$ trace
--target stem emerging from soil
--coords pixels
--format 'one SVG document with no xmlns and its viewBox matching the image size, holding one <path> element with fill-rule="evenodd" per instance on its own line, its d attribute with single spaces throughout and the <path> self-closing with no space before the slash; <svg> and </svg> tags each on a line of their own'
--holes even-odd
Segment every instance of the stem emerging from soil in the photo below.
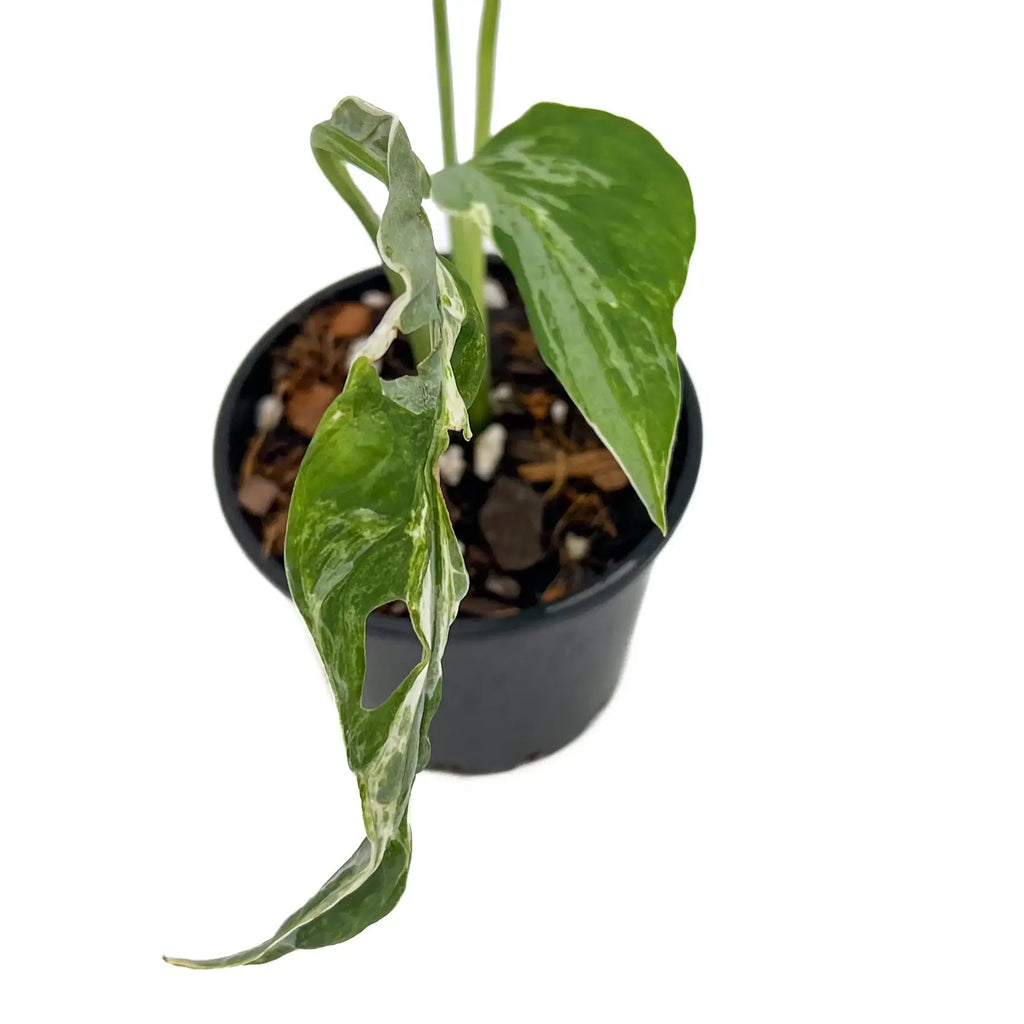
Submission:
<svg viewBox="0 0 1024 1024">
<path fill-rule="evenodd" d="M 446 0 L 433 0 L 433 5 L 438 92 L 442 132 L 444 163 L 446 167 L 458 163 L 455 123 L 454 102 Z M 484 260 L 479 229 L 467 218 L 452 215 L 449 219 L 452 261 L 466 281 L 479 307 L 483 311 L 482 293 L 483 289 Z"/>
<path fill-rule="evenodd" d="M 474 152 L 478 152 L 490 137 L 490 125 L 493 106 L 494 80 L 498 20 L 501 0 L 485 0 L 481 20 L 477 60 L 476 108 L 474 140 Z M 486 324 L 487 315 L 483 300 L 483 284 L 486 264 L 482 243 L 482 235 L 478 226 L 468 218 L 462 218 L 463 244 L 472 261 L 468 272 L 459 266 L 469 283 Z M 488 424 L 492 417 L 489 398 L 492 385 L 489 354 L 487 366 L 479 392 L 469 411 L 471 424 L 474 430 L 480 430 Z M 453 257 L 456 255 L 453 244 Z"/>
<path fill-rule="evenodd" d="M 490 124 L 493 105 L 494 75 L 497 29 L 500 0 L 485 0 L 481 22 L 478 52 L 474 151 L 478 151 L 490 136 Z M 454 115 L 454 101 L 446 0 L 433 0 L 436 65 L 444 160 L 446 168 L 458 161 Z M 483 291 L 486 264 L 480 227 L 468 217 L 452 216 L 449 220 L 450 225 L 452 260 L 469 287 L 483 318 L 487 320 Z M 489 423 L 492 417 L 489 399 L 491 385 L 490 355 L 479 392 L 469 411 L 472 428 L 478 432 Z"/>
</svg>

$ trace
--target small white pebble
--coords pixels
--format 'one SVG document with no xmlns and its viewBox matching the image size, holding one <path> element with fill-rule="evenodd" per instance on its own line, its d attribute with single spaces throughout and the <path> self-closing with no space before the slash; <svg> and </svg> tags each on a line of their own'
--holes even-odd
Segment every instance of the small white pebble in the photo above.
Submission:
<svg viewBox="0 0 1024 1024">
<path fill-rule="evenodd" d="M 514 399 L 514 390 L 512 385 L 507 382 L 501 382 L 491 389 L 490 396 L 491 404 L 493 411 L 497 414 L 513 411 L 517 408 Z"/>
<path fill-rule="evenodd" d="M 521 585 L 514 579 L 508 576 L 496 575 L 490 575 L 485 582 L 485 589 L 499 597 L 510 599 L 518 597 L 521 593 Z"/>
<path fill-rule="evenodd" d="M 368 290 L 361 295 L 359 301 L 365 306 L 371 309 L 378 310 L 384 309 L 390 305 L 392 300 L 390 294 L 379 290 Z"/>
<path fill-rule="evenodd" d="M 481 480 L 488 481 L 492 479 L 504 453 L 507 439 L 507 430 L 501 423 L 492 423 L 481 433 L 475 438 L 473 466 L 475 474 Z"/>
<path fill-rule="evenodd" d="M 466 546 L 464 542 L 460 540 L 457 540 L 457 545 L 459 550 L 462 555 L 465 555 L 466 550 Z"/>
<path fill-rule="evenodd" d="M 565 553 L 570 561 L 577 562 L 586 557 L 590 550 L 591 543 L 589 538 L 571 532 L 567 532 L 563 539 Z"/>
<path fill-rule="evenodd" d="M 268 432 L 272 430 L 280 423 L 284 409 L 283 399 L 278 394 L 268 394 L 261 397 L 256 403 L 254 416 L 257 432 Z"/>
<path fill-rule="evenodd" d="M 489 277 L 485 279 L 483 286 L 483 298 L 486 308 L 490 310 L 498 310 L 507 308 L 509 306 L 507 295 L 502 285 L 495 279 Z"/>
<path fill-rule="evenodd" d="M 350 371 L 355 361 L 366 347 L 369 340 L 367 336 L 352 339 L 345 356 L 345 365 L 346 371 Z"/>
<path fill-rule="evenodd" d="M 556 425 L 562 426 L 566 421 L 568 413 L 568 405 L 564 400 L 557 398 L 552 403 L 550 407 L 549 414 L 551 421 Z"/>
<path fill-rule="evenodd" d="M 441 479 L 450 486 L 457 486 L 463 477 L 466 467 L 466 459 L 464 449 L 459 445 L 452 445 L 439 457 L 438 466 Z"/>
</svg>

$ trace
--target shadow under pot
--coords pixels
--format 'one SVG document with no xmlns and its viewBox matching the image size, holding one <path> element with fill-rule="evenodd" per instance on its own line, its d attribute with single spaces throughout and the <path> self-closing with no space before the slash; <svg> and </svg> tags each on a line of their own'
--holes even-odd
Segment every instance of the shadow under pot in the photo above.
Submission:
<svg viewBox="0 0 1024 1024">
<path fill-rule="evenodd" d="M 445 654 L 441 704 L 431 726 L 432 768 L 472 774 L 503 771 L 559 750 L 581 734 L 610 699 L 619 680 L 652 565 L 668 540 L 644 517 L 637 496 L 627 487 L 621 499 L 631 534 L 618 542 L 614 557 L 576 591 L 560 597 L 551 588 L 531 607 L 512 607 L 498 617 L 459 617 L 453 625 Z M 262 575 L 287 595 L 288 589 L 282 559 L 264 554 L 259 521 L 240 506 L 238 488 L 240 472 L 255 429 L 258 402 L 273 391 L 274 356 L 293 342 L 319 310 L 372 298 L 379 307 L 388 285 L 380 267 L 339 281 L 305 300 L 277 322 L 249 352 L 227 388 L 216 424 L 214 450 L 215 479 L 222 511 L 240 546 Z M 370 707 L 382 703 L 420 658 L 420 646 L 407 619 L 378 611 L 367 619 L 364 701 Z M 702 423 L 694 386 L 680 361 L 683 401 L 669 478 L 668 535 L 678 526 L 694 489 L 701 457 Z M 502 349 L 502 339 L 529 335 L 513 278 L 500 260 L 491 256 L 487 273 L 510 301 L 509 308 L 491 313 L 491 346 L 496 378 L 515 375 L 515 359 Z M 548 565 L 549 573 L 559 572 L 557 551 Z M 485 496 L 488 484 L 473 484 Z"/>
</svg>

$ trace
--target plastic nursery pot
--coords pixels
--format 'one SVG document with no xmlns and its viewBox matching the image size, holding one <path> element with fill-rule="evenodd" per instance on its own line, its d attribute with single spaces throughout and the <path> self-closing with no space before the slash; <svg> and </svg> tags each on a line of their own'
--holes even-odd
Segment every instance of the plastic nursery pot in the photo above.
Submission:
<svg viewBox="0 0 1024 1024">
<path fill-rule="evenodd" d="M 510 617 L 456 620 L 445 653 L 441 703 L 431 727 L 432 768 L 467 773 L 503 771 L 558 750 L 580 735 L 608 702 L 618 683 L 652 564 L 667 540 L 653 525 L 629 556 L 590 586 L 554 603 L 537 605 Z M 388 289 L 379 267 L 355 275 L 321 290 L 290 311 L 261 338 L 239 367 L 223 399 L 215 431 L 214 458 L 215 479 L 222 510 L 237 541 L 259 571 L 287 596 L 289 592 L 282 563 L 263 556 L 254 526 L 238 504 L 236 493 L 238 472 L 253 428 L 255 404 L 271 390 L 271 353 L 290 342 L 309 313 L 328 303 L 357 300 L 368 289 Z M 420 647 L 407 620 L 381 614 L 370 616 L 366 627 L 367 665 L 364 693 L 372 706 L 382 702 L 419 659 Z M 682 362 L 683 404 L 670 476 L 668 514 L 669 536 L 679 523 L 693 491 L 701 458 L 702 424 L 696 393 Z M 508 270 L 498 258 L 489 258 L 489 273 L 503 283 L 511 282 Z"/>
</svg>

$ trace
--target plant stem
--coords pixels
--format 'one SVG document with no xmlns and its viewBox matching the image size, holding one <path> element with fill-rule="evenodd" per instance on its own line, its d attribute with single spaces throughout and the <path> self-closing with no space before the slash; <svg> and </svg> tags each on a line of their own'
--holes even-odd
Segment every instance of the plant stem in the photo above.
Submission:
<svg viewBox="0 0 1024 1024">
<path fill-rule="evenodd" d="M 444 161 L 446 168 L 458 162 L 454 112 L 454 99 L 446 0 L 433 0 L 436 66 Z M 465 280 L 486 324 L 483 301 L 484 257 L 480 232 L 476 224 L 467 217 L 451 216 L 449 220 L 452 262 Z M 473 429 L 480 429 L 490 421 L 489 399 L 490 385 L 489 359 L 477 398 L 469 411 Z"/>
<path fill-rule="evenodd" d="M 319 150 L 314 150 L 318 163 L 325 175 L 339 194 L 343 197 L 363 226 L 376 250 L 380 218 L 365 195 L 355 182 L 347 168 L 339 162 L 321 158 Z M 430 353 L 430 345 L 429 328 L 422 328 L 413 332 L 409 337 L 414 359 L 417 364 Z M 404 283 L 394 271 L 386 266 L 384 268 L 392 295 L 396 298 L 404 289 Z"/>
<path fill-rule="evenodd" d="M 458 162 L 455 122 L 454 97 L 446 0 L 433 0 L 433 10 L 438 94 L 443 146 L 444 166 L 451 166 Z M 478 306 L 482 311 L 483 256 L 479 232 L 467 218 L 453 216 L 449 218 L 452 261 L 469 286 Z"/>
<path fill-rule="evenodd" d="M 452 216 L 450 220 L 451 238 L 451 255 L 452 261 L 466 282 L 485 322 L 487 318 L 483 298 L 483 289 L 485 266 L 485 259 L 482 244 L 482 235 L 477 223 L 467 216 Z"/>
<path fill-rule="evenodd" d="M 335 167 L 332 172 L 332 181 L 337 189 L 346 199 L 355 214 L 363 225 L 376 250 L 380 219 L 364 194 L 356 184 L 346 168 Z M 407 334 L 413 356 L 416 366 L 431 353 L 431 342 L 429 325 L 425 325 Z M 392 295 L 396 299 L 404 290 L 405 286 L 400 276 L 385 264 L 383 269 Z"/>
<path fill-rule="evenodd" d="M 412 352 L 413 360 L 417 367 L 430 355 L 432 348 L 429 325 L 424 325 L 406 335 Z"/>
<path fill-rule="evenodd" d="M 485 0 L 481 22 L 478 53 L 474 151 L 478 150 L 490 136 L 490 123 L 493 104 L 494 74 L 497 28 L 501 0 Z M 454 114 L 454 99 L 446 0 L 433 0 L 436 63 L 444 161 L 446 168 L 458 161 Z M 483 295 L 486 264 L 480 227 L 469 217 L 453 216 L 449 218 L 452 262 L 466 282 L 485 323 L 487 318 Z M 489 352 L 487 364 L 479 392 L 469 411 L 472 428 L 478 431 L 487 425 L 491 418 L 490 400 L 491 380 Z"/>
<path fill-rule="evenodd" d="M 498 20 L 500 11 L 500 0 L 485 0 L 481 22 L 478 50 L 477 75 L 477 100 L 474 141 L 474 152 L 478 152 L 490 137 L 490 126 L 493 107 L 494 79 Z"/>
<path fill-rule="evenodd" d="M 433 6 L 438 93 L 445 168 L 458 163 L 454 110 L 454 99 L 446 0 L 433 0 Z M 465 279 L 482 311 L 483 265 L 482 245 L 478 229 L 467 217 L 451 216 L 449 220 L 450 228 L 452 261 Z"/>
<path fill-rule="evenodd" d="M 362 191 L 355 182 L 348 170 L 341 162 L 328 158 L 321 150 L 314 148 L 314 156 L 324 175 L 353 211 L 363 226 L 375 247 L 377 242 L 377 235 L 380 225 L 380 218 Z"/>
<path fill-rule="evenodd" d="M 500 10 L 500 0 L 485 0 L 480 24 L 477 61 L 476 106 L 474 141 L 474 152 L 478 152 L 490 137 L 490 126 L 493 106 L 494 76 L 498 19 Z M 467 218 L 462 218 L 464 237 L 461 243 L 472 256 L 472 264 L 463 273 L 469 283 L 486 326 L 488 319 L 483 300 L 483 287 L 486 263 L 482 245 L 482 234 L 476 223 Z M 480 389 L 469 411 L 471 425 L 476 431 L 485 427 L 491 421 L 490 394 L 492 383 L 489 351 L 488 347 L 487 363 Z M 453 258 L 455 253 L 453 233 Z"/>
<path fill-rule="evenodd" d="M 337 190 L 345 199 L 362 224 L 376 250 L 377 238 L 380 225 L 380 218 L 362 191 L 355 182 L 346 168 L 334 164 L 328 176 Z M 404 289 L 404 284 L 399 275 L 385 265 L 384 270 L 393 296 L 397 297 Z M 429 337 L 426 350 L 422 356 L 429 355 Z"/>
<path fill-rule="evenodd" d="M 335 166 L 332 175 L 336 189 L 344 195 L 353 211 L 374 243 L 380 226 L 380 218 L 365 195 L 355 182 L 346 168 L 342 166 Z"/>
<path fill-rule="evenodd" d="M 454 97 L 451 68 L 450 45 L 449 41 L 446 0 L 433 0 L 434 33 L 439 105 L 441 121 L 444 164 L 445 168 L 458 162 L 454 118 Z"/>
</svg>

